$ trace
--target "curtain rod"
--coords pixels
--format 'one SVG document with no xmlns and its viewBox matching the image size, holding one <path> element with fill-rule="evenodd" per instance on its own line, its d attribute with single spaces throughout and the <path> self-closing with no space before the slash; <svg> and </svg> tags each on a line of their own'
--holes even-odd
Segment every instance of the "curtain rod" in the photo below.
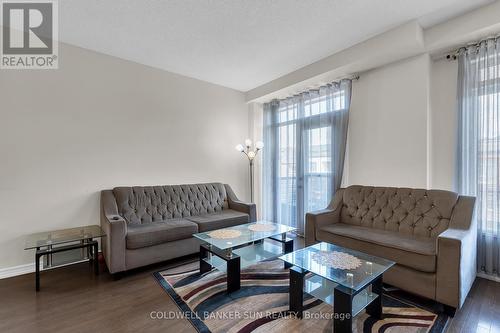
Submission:
<svg viewBox="0 0 500 333">
<path fill-rule="evenodd" d="M 352 75 L 344 77 L 331 81 L 328 83 L 322 84 L 317 87 L 318 88 L 310 88 L 291 94 L 287 97 L 283 98 L 274 98 L 268 102 L 274 101 L 283 100 L 287 98 L 302 94 L 303 93 L 308 91 L 319 90 L 320 87 L 329 84 L 342 82 L 340 81 L 345 80 L 357 81 L 361 78 L 359 74 L 354 74 L 356 75 Z"/>
<path fill-rule="evenodd" d="M 500 38 L 500 34 L 495 36 L 489 37 L 482 39 L 478 41 L 471 42 L 465 45 L 453 50 L 446 54 L 445 53 L 445 58 L 450 61 L 456 60 L 460 50 L 463 48 L 474 47 L 479 47 L 481 43 L 491 40 L 496 40 Z"/>
</svg>

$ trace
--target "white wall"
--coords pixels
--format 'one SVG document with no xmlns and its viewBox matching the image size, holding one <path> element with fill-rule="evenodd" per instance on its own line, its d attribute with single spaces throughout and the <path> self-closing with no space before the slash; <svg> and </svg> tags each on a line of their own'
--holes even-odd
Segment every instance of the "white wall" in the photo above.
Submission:
<svg viewBox="0 0 500 333">
<path fill-rule="evenodd" d="M 433 61 L 426 54 L 363 73 L 359 81 L 354 82 L 350 120 L 347 166 L 344 180 L 346 185 L 358 184 L 367 185 L 394 186 L 455 190 L 456 145 L 457 121 L 456 113 L 457 61 L 450 61 L 443 59 Z"/>
<path fill-rule="evenodd" d="M 363 73 L 358 81 L 354 82 L 349 126 L 348 143 L 347 185 L 355 184 L 385 186 L 400 186 L 426 188 L 428 181 L 428 135 L 427 130 L 428 126 L 429 82 L 430 60 L 429 55 L 423 55 Z"/>
<path fill-rule="evenodd" d="M 432 62 L 431 79 L 431 120 L 432 134 L 431 157 L 431 187 L 440 189 L 451 190 L 456 190 L 454 177 L 456 173 L 456 142 L 458 121 L 457 116 L 456 104 L 457 86 L 458 62 L 441 59 Z"/>
<path fill-rule="evenodd" d="M 71 46 L 60 44 L 60 69 L 45 71 L 0 71 L 0 157 L 0 269 L 32 262 L 33 252 L 23 250 L 25 234 L 36 232 L 98 223 L 99 190 L 121 185 L 153 185 L 219 181 L 231 184 L 241 199 L 248 199 L 247 163 L 233 148 L 248 136 L 248 115 L 243 93 Z"/>
</svg>

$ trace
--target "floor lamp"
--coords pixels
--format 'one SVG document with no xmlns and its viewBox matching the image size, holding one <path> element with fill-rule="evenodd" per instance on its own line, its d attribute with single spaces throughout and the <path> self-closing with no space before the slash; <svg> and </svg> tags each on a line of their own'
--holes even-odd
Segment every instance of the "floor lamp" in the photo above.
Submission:
<svg viewBox="0 0 500 333">
<path fill-rule="evenodd" d="M 254 148 L 252 150 L 252 140 L 246 138 L 245 145 L 239 144 L 234 148 L 240 152 L 246 155 L 249 161 L 250 189 L 250 193 L 251 197 L 250 200 L 253 204 L 254 200 L 254 171 L 253 167 L 254 165 L 253 161 L 257 155 L 258 151 L 262 149 L 264 145 L 262 141 L 257 141 Z"/>
</svg>

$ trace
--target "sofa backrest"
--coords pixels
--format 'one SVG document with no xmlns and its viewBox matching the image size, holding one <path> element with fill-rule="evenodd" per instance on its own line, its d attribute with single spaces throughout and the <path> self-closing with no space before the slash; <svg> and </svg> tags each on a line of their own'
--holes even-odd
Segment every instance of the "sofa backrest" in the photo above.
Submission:
<svg viewBox="0 0 500 333">
<path fill-rule="evenodd" d="M 450 191 L 384 187 L 350 186 L 342 191 L 342 200 L 341 219 L 343 223 L 399 232 L 408 235 L 433 238 L 437 236 L 448 228 L 454 207 L 458 200 L 458 194 Z"/>
<path fill-rule="evenodd" d="M 220 183 L 208 183 L 204 184 L 177 185 L 157 186 L 131 187 L 117 187 L 112 190 L 116 200 L 118 212 L 128 223 L 135 224 L 140 224 L 165 221 L 171 219 L 180 218 L 218 212 L 228 207 L 227 196 L 225 186 Z"/>
</svg>

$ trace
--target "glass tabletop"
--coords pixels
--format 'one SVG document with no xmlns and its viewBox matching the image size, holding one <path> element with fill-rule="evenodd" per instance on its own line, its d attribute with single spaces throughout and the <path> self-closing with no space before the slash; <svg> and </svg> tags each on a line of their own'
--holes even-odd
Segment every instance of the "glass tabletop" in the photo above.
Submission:
<svg viewBox="0 0 500 333">
<path fill-rule="evenodd" d="M 39 247 L 43 247 L 88 239 L 91 238 L 99 238 L 105 236 L 105 234 L 99 225 L 89 225 L 91 226 L 86 226 L 67 229 L 56 230 L 47 232 L 42 232 L 34 234 L 28 235 L 26 239 L 25 246 L 25 250 L 31 249 Z"/>
<path fill-rule="evenodd" d="M 379 257 L 327 243 L 322 242 L 293 252 L 279 257 L 284 261 L 313 273 L 353 291 L 358 291 L 374 280 L 396 263 Z"/>
<path fill-rule="evenodd" d="M 236 226 L 219 229 L 201 233 L 194 234 L 193 236 L 204 242 L 212 245 L 222 250 L 231 248 L 278 235 L 296 230 L 296 228 L 270 222 L 266 221 L 259 221 L 251 223 Z"/>
</svg>

